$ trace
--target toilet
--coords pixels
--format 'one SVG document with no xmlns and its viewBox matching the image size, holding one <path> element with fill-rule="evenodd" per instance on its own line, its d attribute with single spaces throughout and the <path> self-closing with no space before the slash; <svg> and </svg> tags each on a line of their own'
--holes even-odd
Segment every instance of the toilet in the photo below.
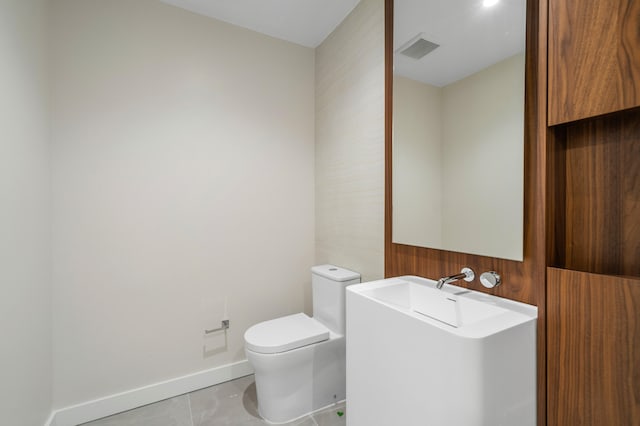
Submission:
<svg viewBox="0 0 640 426">
<path fill-rule="evenodd" d="M 247 330 L 244 336 L 247 359 L 254 369 L 259 414 L 269 423 L 277 424 L 286 423 L 345 399 L 345 286 L 360 283 L 360 274 L 334 265 L 312 266 L 313 317 L 300 313 L 258 323 Z"/>
</svg>

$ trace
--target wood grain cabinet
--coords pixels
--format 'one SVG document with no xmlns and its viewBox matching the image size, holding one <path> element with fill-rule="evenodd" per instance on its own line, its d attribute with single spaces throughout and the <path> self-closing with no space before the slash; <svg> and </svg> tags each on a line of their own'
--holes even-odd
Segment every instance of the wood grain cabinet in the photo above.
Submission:
<svg viewBox="0 0 640 426">
<path fill-rule="evenodd" d="M 548 98 L 549 126 L 640 106 L 640 0 L 549 0 L 549 27 Z"/>
<path fill-rule="evenodd" d="M 552 426 L 640 425 L 640 0 L 549 0 L 548 27 L 547 99 L 548 111 L 548 151 L 546 199 L 547 225 L 547 283 L 546 291 L 547 357 L 547 425 Z"/>
<path fill-rule="evenodd" d="M 628 279 L 553 268 L 548 268 L 547 309 L 548 341 L 548 426 L 600 426 L 604 425 L 635 426 L 640 424 L 640 278 Z"/>
</svg>

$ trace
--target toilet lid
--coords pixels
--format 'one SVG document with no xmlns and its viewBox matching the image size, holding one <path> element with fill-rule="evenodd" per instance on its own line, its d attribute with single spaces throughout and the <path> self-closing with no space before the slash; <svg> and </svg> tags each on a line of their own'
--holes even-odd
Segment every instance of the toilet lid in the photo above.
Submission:
<svg viewBox="0 0 640 426">
<path fill-rule="evenodd" d="M 291 315 L 259 323 L 249 328 L 244 335 L 247 350 L 248 349 L 255 352 L 269 354 L 283 352 L 329 339 L 329 330 L 324 325 L 302 313 L 297 314 Z"/>
</svg>

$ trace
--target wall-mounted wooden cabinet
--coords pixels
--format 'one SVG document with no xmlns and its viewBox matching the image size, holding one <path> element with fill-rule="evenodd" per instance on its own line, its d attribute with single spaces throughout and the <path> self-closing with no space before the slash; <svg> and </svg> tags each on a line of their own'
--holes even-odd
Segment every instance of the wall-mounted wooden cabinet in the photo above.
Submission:
<svg viewBox="0 0 640 426">
<path fill-rule="evenodd" d="M 548 189 L 548 264 L 557 268 L 548 268 L 547 283 L 547 425 L 554 426 L 640 425 L 640 107 L 597 118 L 588 119 L 549 128 Z"/>
<path fill-rule="evenodd" d="M 604 425 L 635 426 L 640 424 L 640 322 L 640 279 L 629 279 L 550 268 L 548 272 L 547 306 L 548 324 L 552 325 L 548 330 L 548 426 L 599 426 Z"/>
<path fill-rule="evenodd" d="M 549 95 L 548 99 L 549 113 L 548 120 L 550 126 L 640 106 L 640 2 L 636 0 L 549 0 Z"/>
<path fill-rule="evenodd" d="M 546 295 L 547 329 L 547 424 L 553 426 L 588 425 L 640 425 L 640 0 L 549 0 L 548 60 L 547 205 L 547 264 L 555 268 L 548 268 Z"/>
</svg>

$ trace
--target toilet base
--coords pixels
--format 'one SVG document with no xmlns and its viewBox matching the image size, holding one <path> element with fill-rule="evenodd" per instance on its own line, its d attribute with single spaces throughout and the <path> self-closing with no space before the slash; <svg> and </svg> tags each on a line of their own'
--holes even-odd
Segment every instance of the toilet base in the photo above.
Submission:
<svg viewBox="0 0 640 426">
<path fill-rule="evenodd" d="M 275 354 L 264 354 L 246 350 L 247 357 L 254 369 L 259 413 L 265 421 L 274 424 L 286 423 L 330 406 L 346 399 L 345 358 L 345 337 L 331 332 L 329 340 L 313 344 L 289 351 Z"/>
</svg>

